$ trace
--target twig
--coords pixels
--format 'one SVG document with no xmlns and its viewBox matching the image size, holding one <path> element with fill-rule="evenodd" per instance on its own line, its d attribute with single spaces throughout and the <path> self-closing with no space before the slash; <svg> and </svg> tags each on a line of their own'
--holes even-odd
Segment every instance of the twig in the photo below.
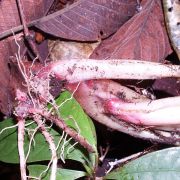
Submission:
<svg viewBox="0 0 180 180">
<path fill-rule="evenodd" d="M 27 25 L 26 19 L 24 14 L 24 10 L 23 5 L 21 1 L 22 0 L 17 0 L 17 4 L 19 9 L 20 16 L 24 30 L 24 32 L 25 36 L 29 36 L 29 32 L 26 23 Z"/>
<path fill-rule="evenodd" d="M 24 14 L 24 10 L 23 5 L 21 1 L 22 0 L 17 0 L 17 2 L 19 10 L 20 15 L 22 22 L 22 26 L 23 24 L 25 38 L 29 44 L 32 50 L 36 56 L 37 56 L 41 63 L 43 63 L 43 61 L 39 54 L 39 53 L 32 39 L 29 31 L 28 28 L 25 15 Z"/>
<path fill-rule="evenodd" d="M 72 9 L 75 5 L 82 3 L 80 2 L 75 2 L 77 3 L 66 8 L 51 14 L 35 20 L 30 22 L 30 23 L 27 24 L 27 28 L 28 26 L 29 28 L 38 24 L 45 22 L 50 19 L 54 18 L 62 14 L 68 10 L 68 9 Z M 17 26 L 9 30 L 5 31 L 4 32 L 0 34 L 0 40 L 1 40 L 7 37 L 12 35 L 12 30 L 15 34 L 23 30 L 23 25 L 18 25 L 20 26 Z M 45 15 L 47 13 L 46 11 Z"/>
<path fill-rule="evenodd" d="M 109 162 L 110 167 L 108 171 L 105 173 L 108 174 L 114 167 L 115 166 L 116 166 L 120 164 L 124 163 L 130 160 L 138 158 L 138 157 L 143 155 L 149 152 L 149 150 L 145 151 L 143 151 L 129 156 L 119 160 L 115 160 L 114 162 Z"/>
<path fill-rule="evenodd" d="M 12 30 L 15 34 L 20 32 L 23 31 L 24 28 L 23 25 L 19 25 L 19 26 L 14 27 L 11 29 L 5 31 L 1 33 L 0 34 L 0 40 L 1 40 L 7 37 L 12 35 L 12 33 L 13 35 Z M 41 20 L 46 19 L 46 15 L 45 17 L 40 18 L 32 21 L 27 24 L 28 29 L 29 28 L 35 25 L 39 22 L 41 22 Z M 52 1 L 49 8 L 48 8 L 44 14 L 47 15 L 47 14 L 51 7 L 53 3 L 53 1 Z"/>
<path fill-rule="evenodd" d="M 26 163 L 24 151 L 24 136 L 25 120 L 22 118 L 18 118 L 18 148 L 20 160 L 20 168 L 21 176 L 21 180 L 25 180 L 27 179 L 26 172 Z"/>
<path fill-rule="evenodd" d="M 107 154 L 110 148 L 110 147 L 109 143 L 105 149 L 105 152 L 103 152 L 103 149 L 100 145 L 100 151 L 101 155 L 100 153 L 101 157 L 99 157 L 99 159 L 102 163 Z"/>
</svg>

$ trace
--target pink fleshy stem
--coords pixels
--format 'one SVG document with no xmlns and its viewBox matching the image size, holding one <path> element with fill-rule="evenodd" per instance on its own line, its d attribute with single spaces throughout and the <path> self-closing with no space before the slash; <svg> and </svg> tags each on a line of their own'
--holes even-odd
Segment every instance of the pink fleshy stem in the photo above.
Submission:
<svg viewBox="0 0 180 180">
<path fill-rule="evenodd" d="M 81 83 L 78 89 L 74 95 L 76 99 L 81 105 L 83 107 L 87 114 L 100 123 L 103 124 L 109 128 L 123 132 L 128 134 L 132 136 L 156 142 L 170 144 L 179 145 L 180 139 L 178 132 L 176 134 L 176 127 L 168 127 L 146 126 L 138 126 L 131 123 L 130 125 L 128 121 L 123 121 L 118 119 L 110 114 L 104 113 L 105 111 L 104 102 L 106 103 L 108 99 L 118 98 L 118 100 L 132 102 L 143 102 L 143 101 L 147 102 L 148 99 L 142 95 L 140 95 L 130 89 L 119 84 L 111 80 L 93 80 L 87 81 Z M 77 84 L 67 84 L 66 88 L 70 91 L 74 93 L 74 90 L 77 86 Z M 173 132 L 171 135 L 171 130 Z"/>
<path fill-rule="evenodd" d="M 156 100 L 153 101 L 149 100 L 143 102 L 129 103 L 121 100 L 117 98 L 111 99 L 105 101 L 104 106 L 106 112 L 114 115 L 120 119 L 124 120 L 127 122 L 133 123 L 137 125 L 152 126 L 165 126 L 169 127 L 173 126 L 177 128 L 180 127 L 180 97 L 170 97 L 172 98 L 167 98 Z"/>
<path fill-rule="evenodd" d="M 42 76 L 46 74 L 51 73 L 55 75 L 55 77 L 56 77 L 62 80 L 65 80 L 71 83 L 87 80 L 94 79 L 155 79 L 169 77 L 180 77 L 180 66 L 176 65 L 168 65 L 157 63 L 144 61 L 134 60 L 121 60 L 117 59 L 111 60 L 105 60 L 83 59 L 72 59 L 70 60 L 64 60 L 53 63 L 47 66 L 39 72 L 39 76 Z"/>
</svg>

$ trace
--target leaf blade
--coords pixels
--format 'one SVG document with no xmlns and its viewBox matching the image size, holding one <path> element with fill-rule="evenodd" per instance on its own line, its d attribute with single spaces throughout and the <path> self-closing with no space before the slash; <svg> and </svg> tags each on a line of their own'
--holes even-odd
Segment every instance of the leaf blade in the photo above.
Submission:
<svg viewBox="0 0 180 180">
<path fill-rule="evenodd" d="M 132 179 L 136 180 L 137 179 L 141 180 L 146 179 L 173 179 L 175 180 L 180 178 L 180 150 L 179 146 L 174 148 L 170 148 L 150 153 L 130 162 L 122 167 L 108 174 L 105 178 L 106 179 L 128 179 L 126 180 Z"/>
<path fill-rule="evenodd" d="M 136 2 L 132 0 L 125 1 L 121 0 L 120 1 L 106 0 L 101 1 L 87 0 L 80 0 L 66 8 L 57 12 L 46 17 L 42 20 L 40 20 L 36 26 L 38 28 L 45 32 L 55 36 L 67 39 L 85 41 L 96 41 L 101 38 L 105 38 L 116 31 L 118 28 L 132 16 L 133 16 L 136 10 L 135 5 L 136 7 Z"/>
<path fill-rule="evenodd" d="M 96 48 L 90 58 L 107 59 L 134 59 L 145 60 L 149 61 L 160 62 L 164 61 L 165 57 L 172 52 L 168 38 L 166 30 L 163 24 L 164 20 L 161 2 L 160 0 L 142 0 L 142 10 L 134 16 L 121 27 L 119 29 L 113 36 L 104 41 Z"/>
<path fill-rule="evenodd" d="M 86 173 L 82 171 L 71 170 L 67 169 L 62 169 L 58 168 L 57 170 L 56 179 L 71 180 L 73 180 L 81 177 L 86 176 Z M 30 173 L 30 175 L 28 176 L 37 177 L 48 167 L 44 165 L 30 165 L 29 164 L 28 169 Z M 44 180 L 49 180 L 50 178 L 50 170 L 45 174 L 46 175 L 41 178 Z"/>
</svg>

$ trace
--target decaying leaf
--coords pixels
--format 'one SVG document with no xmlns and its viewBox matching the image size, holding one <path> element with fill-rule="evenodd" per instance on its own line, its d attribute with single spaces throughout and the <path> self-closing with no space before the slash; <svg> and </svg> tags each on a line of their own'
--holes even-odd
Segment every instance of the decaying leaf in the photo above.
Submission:
<svg viewBox="0 0 180 180">
<path fill-rule="evenodd" d="M 179 96 L 180 94 L 180 80 L 179 80 L 175 78 L 166 78 L 164 79 L 158 79 L 154 82 L 153 87 L 153 89 L 157 92 L 160 97 L 173 96 Z"/>
<path fill-rule="evenodd" d="M 0 33 L 6 30 L 8 30 L 12 28 L 21 24 L 16 1 L 8 0 L 4 1 L 0 1 L 0 8 L 1 6 L 0 13 L 0 20 L 1 24 L 0 29 Z M 23 0 L 22 2 L 24 9 L 24 11 L 27 22 L 31 22 L 30 21 L 41 17 L 47 10 L 52 2 L 52 0 L 38 0 L 40 1 L 32 0 Z"/>
<path fill-rule="evenodd" d="M 1 112 L 2 112 L 7 115 L 11 113 L 12 108 L 14 99 L 14 91 L 17 87 L 21 86 L 22 79 L 19 73 L 16 68 L 12 63 L 11 65 L 10 59 L 14 59 L 15 57 L 15 53 L 17 53 L 17 46 L 14 41 L 14 37 L 11 37 L 0 41 L 0 60 L 1 58 L 0 65 L 1 70 L 0 75 L 0 85 L 1 83 L 0 92 L 0 106 Z M 20 19 L 17 6 L 16 1 L 8 0 L 4 0 L 6 1 L 0 1 L 0 34 L 5 31 L 10 29 L 16 26 L 20 25 Z M 25 0 L 22 2 L 24 6 L 25 15 L 28 22 L 34 19 L 39 18 L 45 13 L 49 7 L 49 6 L 52 2 L 52 0 L 42 0 L 38 1 L 32 0 Z M 23 45 L 23 38 L 19 35 L 17 35 L 16 38 L 20 45 Z M 21 46 L 21 51 L 23 50 L 23 46 Z"/>
<path fill-rule="evenodd" d="M 35 26 L 45 32 L 55 36 L 67 39 L 85 41 L 96 41 L 102 38 L 106 38 L 113 33 L 125 22 L 131 17 L 133 16 L 136 10 L 136 1 L 132 0 L 100 0 L 102 1 L 96 0 L 80 0 L 66 8 L 53 14 L 41 21 Z"/>
<path fill-rule="evenodd" d="M 60 40 L 52 41 L 49 40 L 48 44 L 49 46 L 50 56 L 51 60 L 56 61 L 64 59 L 77 58 L 83 59 L 84 58 L 89 58 L 89 57 L 95 48 L 98 46 L 99 42 L 91 43 L 85 43 L 69 41 L 64 41 Z"/>
<path fill-rule="evenodd" d="M 117 31 L 117 33 L 110 38 L 101 43 L 101 44 L 94 52 L 91 57 L 94 58 L 104 59 L 113 58 L 121 58 L 136 59 L 140 59 L 154 61 L 163 61 L 164 59 L 171 51 L 165 27 L 164 26 L 164 20 L 162 11 L 161 0 L 142 0 L 142 10 L 132 18 Z"/>
</svg>

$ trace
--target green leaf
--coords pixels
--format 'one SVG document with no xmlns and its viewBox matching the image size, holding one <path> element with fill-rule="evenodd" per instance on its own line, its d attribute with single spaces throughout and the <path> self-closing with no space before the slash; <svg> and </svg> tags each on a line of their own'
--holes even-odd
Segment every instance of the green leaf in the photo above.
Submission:
<svg viewBox="0 0 180 180">
<path fill-rule="evenodd" d="M 71 94 L 67 91 L 66 91 L 61 94 L 61 95 L 56 101 L 57 105 L 61 105 L 60 107 L 60 111 L 59 111 L 62 118 L 65 119 L 66 124 L 80 132 L 81 135 L 88 140 L 88 141 L 96 150 L 96 135 L 94 126 L 90 118 L 85 114 L 83 110 L 79 104 L 75 99 L 71 97 Z M 77 122 L 77 126 L 76 124 Z M 70 100 L 67 100 L 68 99 Z M 64 102 L 66 103 L 63 103 Z"/>
<path fill-rule="evenodd" d="M 17 145 L 17 127 L 13 127 L 15 128 L 8 129 L 3 131 L 0 135 L 0 161 L 6 162 L 9 163 L 19 163 L 19 159 Z M 8 127 L 15 125 L 15 122 L 11 119 L 7 119 L 1 122 L 0 123 L 0 131 L 5 128 Z"/>
<path fill-rule="evenodd" d="M 17 141 L 17 127 L 15 128 L 13 128 L 5 130 L 0 136 L 0 161 L 6 162 L 9 163 L 19 163 L 19 159 Z M 28 162 L 32 162 L 37 161 L 47 160 L 51 159 L 51 155 L 49 149 L 49 147 L 42 134 L 38 132 L 37 132 L 34 139 L 35 144 L 36 145 L 31 147 L 31 152 L 28 159 Z M 8 127 L 15 125 L 15 123 L 13 119 L 7 119 L 1 122 L 0 123 L 0 132 L 3 128 Z M 28 152 L 29 144 L 29 137 L 27 133 L 25 134 L 24 145 L 24 150 L 26 154 Z M 49 131 L 53 136 L 55 140 L 56 143 L 61 135 L 58 132 L 51 128 Z M 30 129 L 34 129 L 37 127 L 35 123 L 34 123 L 27 127 L 26 128 Z M 27 121 L 26 124 L 27 124 L 33 121 Z"/>
<path fill-rule="evenodd" d="M 56 176 L 56 179 L 58 180 L 62 179 L 63 180 L 74 180 L 81 177 L 86 176 L 86 173 L 82 171 L 70 170 L 66 169 L 62 169 L 58 168 Z M 34 177 L 39 177 L 39 175 L 48 167 L 44 165 L 29 165 L 28 168 L 30 174 L 28 175 Z M 49 180 L 50 178 L 50 169 L 47 173 L 43 174 L 42 178 L 40 179 L 45 180 Z"/>
<path fill-rule="evenodd" d="M 104 179 L 126 180 L 146 180 L 144 179 L 152 180 L 156 180 L 154 179 L 161 180 L 159 179 L 167 180 L 171 180 L 171 179 L 175 180 L 179 180 L 180 178 L 180 147 L 176 147 L 174 148 L 170 148 L 159 151 L 154 152 L 143 156 L 135 160 L 130 162 L 122 167 L 115 170 L 107 175 Z"/>
<path fill-rule="evenodd" d="M 97 162 L 97 144 L 96 133 L 94 125 L 92 121 L 85 113 L 79 104 L 72 96 L 68 91 L 66 91 L 62 93 L 56 100 L 57 105 L 60 106 L 60 111 L 59 111 L 62 118 L 65 119 L 66 124 L 74 129 L 81 134 L 84 138 L 88 140 L 89 143 L 93 146 L 96 151 L 95 153 L 92 153 L 88 154 L 84 151 L 83 152 L 84 153 L 86 153 L 86 155 L 84 156 L 82 156 L 81 162 L 85 160 L 89 165 L 90 166 L 94 167 L 95 166 Z M 79 154 L 78 156 L 76 155 L 80 153 L 75 151 L 73 152 L 66 157 L 69 159 L 71 159 L 79 161 Z M 81 153 L 82 153 L 82 151 L 80 152 Z M 88 160 L 87 158 L 88 156 Z"/>
<path fill-rule="evenodd" d="M 65 102 L 61 107 L 60 114 L 61 112 L 62 117 L 66 119 L 66 123 L 73 128 L 80 132 L 81 135 L 87 139 L 90 144 L 96 148 L 96 135 L 94 126 L 91 119 L 85 114 L 81 107 L 74 98 L 71 98 L 71 94 L 68 92 L 64 92 L 57 100 L 57 105 L 59 105 L 66 99 L 70 98 L 72 99 Z M 19 163 L 19 159 L 17 145 L 17 127 L 12 129 L 8 129 L 3 132 L 0 136 L 0 161 L 11 163 Z M 83 148 L 80 145 L 72 146 L 75 142 L 72 140 L 67 142 L 63 154 L 65 159 L 70 159 L 78 161 L 82 163 L 86 169 L 90 174 L 92 173 L 94 168 L 97 163 L 97 153 L 89 153 Z M 28 162 L 33 162 L 47 160 L 51 160 L 51 153 L 49 147 L 42 134 L 38 132 L 34 137 L 35 145 L 31 147 L 30 156 L 29 154 Z M 55 130 L 53 128 L 49 128 L 49 133 L 53 136 L 56 146 L 61 136 L 61 131 Z M 4 128 L 14 125 L 16 123 L 12 119 L 8 119 L 0 122 L 0 132 Z M 27 153 L 29 146 L 29 137 L 26 132 L 25 137 L 25 143 L 24 145 L 25 153 Z M 63 140 L 58 149 L 58 156 L 60 159 L 62 145 L 65 141 Z M 34 129 L 38 126 L 34 123 L 27 127 L 29 129 Z M 66 152 L 70 148 L 69 154 Z M 25 122 L 29 123 L 30 121 Z M 71 116 L 72 118 L 68 118 Z"/>
</svg>

